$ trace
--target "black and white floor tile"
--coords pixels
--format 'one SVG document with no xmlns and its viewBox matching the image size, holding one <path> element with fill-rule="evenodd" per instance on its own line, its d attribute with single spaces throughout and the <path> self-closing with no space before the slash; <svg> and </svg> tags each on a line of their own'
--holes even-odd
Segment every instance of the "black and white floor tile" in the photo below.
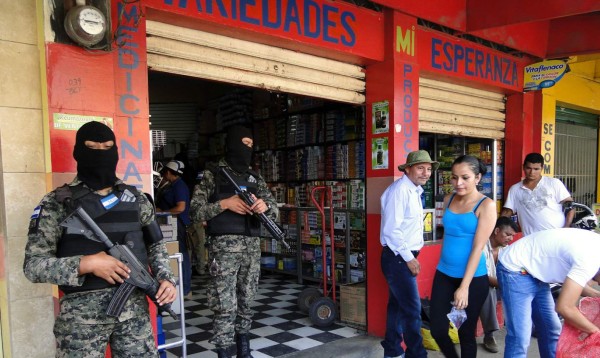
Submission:
<svg viewBox="0 0 600 358">
<path fill-rule="evenodd" d="M 254 321 L 250 333 L 252 354 L 254 358 L 263 358 L 278 357 L 294 352 L 314 347 L 340 339 L 357 336 L 363 333 L 355 328 L 349 327 L 337 322 L 328 327 L 320 327 L 313 325 L 307 314 L 302 313 L 297 306 L 297 295 L 306 287 L 294 282 L 292 277 L 274 274 L 263 275 L 260 281 L 259 290 L 254 303 Z M 187 350 L 187 358 L 217 358 L 214 348 L 208 341 L 212 334 L 212 311 L 208 310 L 205 289 L 208 276 L 194 276 L 192 280 L 192 298 L 185 300 L 185 314 Z M 162 323 L 166 343 L 181 340 L 181 324 L 170 317 L 164 317 Z M 167 358 L 182 357 L 182 347 L 176 347 L 166 350 L 161 356 Z M 236 356 L 233 349 L 232 356 Z"/>
</svg>

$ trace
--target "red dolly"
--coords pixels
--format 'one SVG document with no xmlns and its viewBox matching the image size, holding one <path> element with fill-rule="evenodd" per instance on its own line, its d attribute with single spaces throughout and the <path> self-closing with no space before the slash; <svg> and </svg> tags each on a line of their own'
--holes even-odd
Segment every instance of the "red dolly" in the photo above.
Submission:
<svg viewBox="0 0 600 358">
<path fill-rule="evenodd" d="M 335 267 L 335 249 L 334 229 L 333 225 L 334 221 L 334 215 L 332 201 L 332 191 L 330 187 L 322 186 L 316 186 L 311 191 L 311 200 L 321 215 L 322 221 L 322 235 L 321 239 L 322 253 L 322 277 L 323 297 L 317 297 L 321 295 L 321 291 L 313 287 L 304 290 L 299 294 L 298 304 L 301 311 L 308 312 L 310 318 L 314 325 L 323 327 L 331 325 L 338 316 L 336 290 Z M 327 196 L 329 212 L 329 221 L 330 255 L 331 257 L 329 269 L 327 263 L 327 221 L 324 203 Z M 319 201 L 314 197 L 317 191 L 322 192 L 319 196 Z"/>
</svg>

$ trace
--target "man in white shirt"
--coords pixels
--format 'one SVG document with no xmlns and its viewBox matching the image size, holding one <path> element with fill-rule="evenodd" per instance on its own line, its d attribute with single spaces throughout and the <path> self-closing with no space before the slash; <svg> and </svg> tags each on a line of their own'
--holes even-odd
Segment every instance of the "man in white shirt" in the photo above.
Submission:
<svg viewBox="0 0 600 358">
<path fill-rule="evenodd" d="M 530 153 L 525 157 L 523 167 L 526 178 L 510 187 L 504 207 L 501 212 L 501 216 L 512 216 L 516 214 L 524 236 L 537 231 L 570 226 L 576 211 L 570 209 L 564 214 L 563 207 L 568 208 L 573 199 L 565 186 L 559 179 L 542 176 L 544 159 L 540 153 Z"/>
<path fill-rule="evenodd" d="M 573 228 L 558 228 L 536 232 L 523 238 L 509 246 L 500 253 L 497 274 L 504 306 L 507 328 L 506 344 L 504 356 L 512 358 L 526 357 L 533 322 L 536 328 L 540 355 L 544 357 L 555 357 L 558 340 L 561 330 L 561 325 L 557 312 L 564 318 L 565 322 L 590 335 L 594 334 L 599 335 L 600 329 L 581 314 L 577 307 L 577 303 L 581 295 L 596 296 L 600 293 L 587 285 L 589 280 L 600 282 L 600 235 L 590 231 Z M 556 309 L 550 290 L 550 283 L 563 283 L 556 305 Z"/>
<path fill-rule="evenodd" d="M 384 357 L 427 357 L 420 331 L 421 327 L 421 303 L 417 285 L 416 278 L 420 271 L 420 266 L 417 256 L 423 245 L 423 208 L 421 198 L 423 191 L 422 187 L 429 179 L 433 171 L 437 170 L 439 163 L 432 160 L 427 151 L 419 150 L 408 154 L 406 163 L 397 168 L 406 174 L 390 185 L 381 196 L 381 229 L 380 240 L 383 247 L 381 262 L 381 268 L 389 287 L 389 297 L 387 309 L 387 319 L 385 339 L 381 343 L 384 348 Z M 406 351 L 400 346 L 403 340 L 406 346 Z"/>
</svg>

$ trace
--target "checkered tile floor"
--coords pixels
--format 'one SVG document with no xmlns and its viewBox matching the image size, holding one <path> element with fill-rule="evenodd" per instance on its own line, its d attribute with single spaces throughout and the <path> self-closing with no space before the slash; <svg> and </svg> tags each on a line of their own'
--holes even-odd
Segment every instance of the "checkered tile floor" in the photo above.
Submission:
<svg viewBox="0 0 600 358">
<path fill-rule="evenodd" d="M 297 307 L 297 296 L 305 287 L 296 283 L 288 276 L 273 274 L 264 274 L 261 278 L 259 288 L 254 305 L 254 320 L 250 334 L 250 346 L 254 358 L 277 357 L 290 353 L 317 346 L 340 339 L 357 336 L 364 332 L 345 326 L 337 322 L 326 328 L 314 326 L 306 314 L 299 311 Z M 208 341 L 212 334 L 212 312 L 207 307 L 205 289 L 208 276 L 194 276 L 192 280 L 192 298 L 185 301 L 186 332 L 187 342 L 187 357 L 194 358 L 217 358 L 216 353 L 212 351 L 215 347 Z M 180 323 L 169 317 L 164 317 L 163 321 L 166 343 L 173 342 L 181 339 L 181 332 Z M 166 358 L 182 357 L 182 347 L 176 347 L 166 351 Z M 231 355 L 235 356 L 234 348 Z"/>
</svg>

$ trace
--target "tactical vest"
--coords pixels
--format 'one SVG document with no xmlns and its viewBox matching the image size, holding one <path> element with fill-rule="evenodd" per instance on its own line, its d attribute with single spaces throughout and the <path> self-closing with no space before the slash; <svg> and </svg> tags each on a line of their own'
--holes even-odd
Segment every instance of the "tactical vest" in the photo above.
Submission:
<svg viewBox="0 0 600 358">
<path fill-rule="evenodd" d="M 255 215 L 241 215 L 229 210 L 226 210 L 208 221 L 206 231 L 207 235 L 233 235 L 256 236 L 260 236 L 260 222 Z M 222 177 L 217 171 L 213 171 L 215 179 L 215 188 L 214 192 L 209 198 L 209 203 L 214 203 L 237 194 L 233 185 L 231 185 L 227 179 Z M 257 194 L 258 186 L 256 179 L 259 176 L 254 171 L 249 171 L 240 175 L 228 169 L 229 174 L 240 187 L 255 195 Z M 253 182 L 249 181 L 250 177 L 256 178 Z"/>
<path fill-rule="evenodd" d="M 112 242 L 116 244 L 127 245 L 144 266 L 148 265 L 147 253 L 140 221 L 140 206 L 136 197 L 137 191 L 134 187 L 123 184 L 117 186 L 110 195 L 103 197 L 91 191 L 81 184 L 71 188 L 73 208 L 80 206 L 86 211 Z M 104 244 L 89 239 L 71 229 L 64 229 L 57 246 L 57 257 L 70 257 L 80 255 L 91 255 L 108 249 Z M 59 286 L 63 292 L 68 293 L 100 289 L 113 286 L 103 279 L 88 273 L 82 286 Z M 115 202 L 107 202 L 111 197 Z M 103 206 L 102 198 L 105 202 Z"/>
</svg>

